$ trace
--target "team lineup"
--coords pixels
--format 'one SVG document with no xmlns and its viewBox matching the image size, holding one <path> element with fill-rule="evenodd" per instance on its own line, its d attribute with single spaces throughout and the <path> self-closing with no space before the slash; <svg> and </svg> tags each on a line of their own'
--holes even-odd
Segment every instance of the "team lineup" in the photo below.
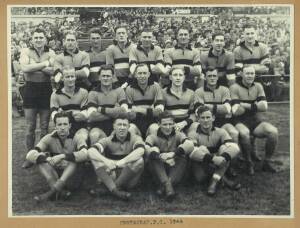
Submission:
<svg viewBox="0 0 300 228">
<path fill-rule="evenodd" d="M 26 122 L 26 144 L 28 152 L 22 168 L 28 168 L 35 164 L 49 186 L 49 191 L 33 197 L 39 203 L 54 198 L 67 199 L 71 196 L 68 186 L 80 171 L 79 166 L 83 163 L 92 163 L 98 180 L 88 194 L 97 197 L 103 197 L 107 192 L 122 200 L 134 198 L 130 193 L 130 189 L 135 187 L 143 176 L 143 172 L 149 172 L 157 186 L 156 194 L 171 202 L 176 196 L 175 188 L 188 172 L 200 185 L 208 180 L 207 195 L 214 196 L 220 186 L 224 185 L 233 190 L 237 190 L 242 186 L 230 178 L 238 174 L 231 166 L 241 157 L 246 164 L 247 175 L 255 175 L 255 161 L 259 160 L 255 152 L 254 145 L 255 138 L 265 138 L 265 153 L 262 170 L 268 172 L 276 172 L 270 161 L 276 150 L 278 135 L 277 128 L 262 118 L 268 107 L 263 86 L 255 81 L 255 77 L 268 71 L 270 61 L 266 45 L 256 40 L 255 26 L 247 23 L 244 27 L 244 40 L 231 52 L 224 50 L 224 35 L 221 31 L 213 34 L 212 47 L 206 52 L 201 52 L 190 45 L 189 29 L 182 27 L 176 32 L 177 44 L 164 50 L 152 44 L 153 33 L 145 28 L 141 33 L 139 44 L 133 44 L 128 40 L 126 27 L 115 27 L 115 41 L 105 50 L 101 51 L 101 31 L 95 27 L 89 34 L 91 48 L 87 52 L 79 50 L 75 32 L 65 32 L 64 41 L 64 52 L 58 55 L 48 48 L 45 32 L 39 28 L 32 32 L 32 47 L 21 50 L 20 63 L 26 82 L 24 92 L 24 106 Z M 35 144 L 35 132 L 37 115 L 39 115 L 41 134 L 41 140 Z M 55 130 L 48 134 L 49 120 L 54 122 Z"/>
</svg>

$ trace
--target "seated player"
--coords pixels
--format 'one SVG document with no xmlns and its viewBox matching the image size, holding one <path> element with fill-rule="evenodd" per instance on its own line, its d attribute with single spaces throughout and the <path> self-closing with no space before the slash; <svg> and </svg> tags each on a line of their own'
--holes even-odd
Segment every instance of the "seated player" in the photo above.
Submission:
<svg viewBox="0 0 300 228">
<path fill-rule="evenodd" d="M 87 90 L 75 86 L 76 77 L 75 72 L 75 68 L 69 66 L 63 67 L 62 74 L 63 88 L 57 90 L 52 93 L 50 102 L 51 114 L 52 120 L 57 113 L 62 111 L 69 112 L 72 116 L 71 120 L 71 124 L 70 134 L 74 139 L 79 147 L 78 149 L 87 149 L 88 130 L 86 129 L 87 125 L 87 114 L 86 109 L 88 94 Z"/>
<path fill-rule="evenodd" d="M 204 87 L 199 88 L 195 92 L 195 100 L 194 98 L 195 108 L 203 105 L 209 108 L 215 116 L 214 126 L 225 129 L 229 134 L 234 141 L 234 142 L 238 143 L 238 136 L 239 138 L 238 132 L 232 124 L 230 123 L 232 115 L 231 110 L 231 101 L 230 92 L 228 88 L 224 86 L 218 84 L 219 77 L 217 68 L 210 68 L 210 67 L 206 70 L 205 77 L 205 82 Z M 192 124 L 191 128 L 195 128 Z M 198 125 L 196 122 L 194 125 Z"/>
<path fill-rule="evenodd" d="M 229 188 L 236 189 L 240 188 L 240 185 L 231 181 L 224 176 L 226 171 L 230 165 L 230 161 L 236 157 L 240 151 L 238 145 L 235 143 L 233 141 L 229 135 L 224 129 L 215 127 L 214 128 L 213 124 L 215 117 L 210 109 L 206 106 L 200 106 L 197 110 L 196 115 L 198 119 L 198 124 L 197 128 L 193 131 L 189 132 L 188 137 L 193 141 L 195 148 L 193 152 L 189 156 L 192 161 L 192 171 L 195 178 L 197 182 L 201 183 L 208 178 L 210 178 L 210 183 L 207 191 L 208 195 L 215 195 L 219 183 L 222 178 L 224 182 Z"/>
<path fill-rule="evenodd" d="M 54 119 L 55 127 L 55 131 L 43 137 L 35 147 L 27 153 L 26 159 L 38 166 L 40 172 L 47 182 L 50 187 L 50 190 L 43 194 L 34 197 L 34 200 L 39 202 L 47 200 L 56 195 L 60 195 L 63 197 L 69 197 L 71 193 L 69 191 L 63 190 L 72 177 L 75 181 L 75 176 L 74 176 L 77 167 L 76 162 L 82 162 L 87 160 L 88 158 L 86 151 L 76 151 L 76 144 L 70 135 L 71 124 L 69 113 L 61 112 L 55 115 Z"/>
<path fill-rule="evenodd" d="M 186 135 L 183 133 L 175 130 L 174 116 L 165 111 L 160 115 L 159 120 L 159 128 L 156 133 L 147 136 L 146 141 L 146 151 L 148 155 L 150 172 L 153 173 L 154 178 L 158 180 L 161 186 L 156 193 L 160 194 L 164 193 L 167 200 L 171 200 L 175 197 L 175 192 L 173 186 L 177 184 L 181 181 L 184 174 L 186 170 L 187 163 L 186 154 L 190 154 L 193 150 L 194 146 L 192 141 L 187 139 Z"/>
<path fill-rule="evenodd" d="M 126 93 L 129 106 L 130 110 L 129 115 L 133 122 L 139 130 L 134 129 L 136 132 L 140 131 L 140 132 L 144 138 L 147 130 L 151 124 L 155 122 L 156 119 L 159 115 L 164 109 L 162 92 L 159 84 L 150 79 L 150 72 L 148 66 L 145 64 L 138 64 L 135 69 L 134 76 L 135 77 L 132 84 L 126 88 Z"/>
<path fill-rule="evenodd" d="M 175 123 L 175 129 L 178 131 L 186 130 L 190 127 L 194 120 L 194 111 L 193 107 L 194 99 L 194 91 L 189 89 L 184 86 L 185 76 L 185 72 L 183 68 L 175 67 L 170 70 L 170 75 L 171 85 L 163 90 L 164 106 L 164 110 L 170 113 L 174 119 Z M 149 134 L 156 131 L 158 129 L 158 125 L 155 123 L 150 126 L 149 130 Z"/>
<path fill-rule="evenodd" d="M 126 95 L 124 91 L 121 87 L 116 87 L 113 83 L 113 79 L 114 71 L 112 67 L 108 65 L 103 65 L 100 70 L 99 75 L 100 80 L 100 84 L 89 93 L 88 100 L 88 111 L 89 125 L 91 129 L 89 134 L 91 145 L 95 143 L 101 138 L 105 137 L 111 134 L 112 130 L 112 125 L 113 119 L 118 117 L 127 115 L 128 107 L 127 102 Z"/>
<path fill-rule="evenodd" d="M 129 133 L 129 120 L 126 118 L 116 118 L 113 125 L 114 132 L 108 137 L 101 139 L 88 150 L 89 157 L 94 167 L 98 180 L 104 184 L 113 195 L 122 200 L 129 200 L 131 196 L 131 193 L 122 190 L 132 188 L 137 185 L 144 168 L 144 162 L 143 157 L 145 150 L 145 146 L 141 136 Z"/>
<path fill-rule="evenodd" d="M 232 110 L 236 129 L 239 131 L 240 137 L 241 148 L 244 154 L 247 164 L 248 173 L 253 176 L 254 172 L 254 165 L 252 159 L 253 147 L 250 140 L 250 135 L 260 138 L 266 138 L 265 151 L 266 154 L 263 163 L 263 171 L 276 172 L 270 163 L 272 156 L 275 152 L 278 140 L 278 129 L 269 123 L 261 120 L 261 116 L 262 112 L 266 112 L 268 107 L 264 91 L 262 86 L 259 82 L 254 82 L 255 76 L 255 67 L 251 66 L 244 66 L 242 72 L 242 80 L 238 82 L 230 87 L 231 96 L 233 105 Z"/>
</svg>

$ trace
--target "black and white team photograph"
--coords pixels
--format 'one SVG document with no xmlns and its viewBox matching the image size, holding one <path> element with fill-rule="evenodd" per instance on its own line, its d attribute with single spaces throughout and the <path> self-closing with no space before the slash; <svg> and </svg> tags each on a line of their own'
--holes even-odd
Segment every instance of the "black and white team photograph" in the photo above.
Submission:
<svg viewBox="0 0 300 228">
<path fill-rule="evenodd" d="M 288 218 L 294 216 L 293 95 L 293 5 L 181 5 L 175 6 L 157 5 L 87 6 L 11 5 L 6 8 L 8 13 L 9 113 L 9 216 L 87 216 L 154 215 L 168 216 L 263 217 Z"/>
</svg>

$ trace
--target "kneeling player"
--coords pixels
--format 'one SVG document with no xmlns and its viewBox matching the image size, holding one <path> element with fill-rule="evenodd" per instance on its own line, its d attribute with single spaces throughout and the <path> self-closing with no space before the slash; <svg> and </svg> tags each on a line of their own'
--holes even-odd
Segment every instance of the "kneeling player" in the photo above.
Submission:
<svg viewBox="0 0 300 228">
<path fill-rule="evenodd" d="M 167 200 L 171 200 L 175 196 L 175 192 L 173 186 L 180 182 L 186 170 L 187 162 L 186 155 L 192 152 L 194 148 L 193 142 L 187 139 L 184 133 L 175 131 L 175 126 L 174 117 L 167 112 L 163 112 L 160 116 L 159 121 L 159 128 L 156 133 L 150 134 L 146 139 L 146 144 L 147 152 L 149 160 L 149 166 L 150 170 L 159 181 L 161 185 L 158 191 L 159 194 L 165 193 Z"/>
<path fill-rule="evenodd" d="M 43 194 L 34 197 L 35 200 L 39 202 L 49 199 L 54 195 L 58 196 L 67 197 L 70 195 L 70 192 L 63 190 L 66 184 L 74 175 L 76 171 L 76 162 L 82 162 L 88 159 L 87 153 L 83 151 L 75 152 L 76 144 L 70 136 L 69 131 L 71 127 L 69 114 L 62 112 L 56 114 L 54 118 L 55 128 L 56 130 L 42 138 L 35 148 L 29 151 L 26 157 L 27 160 L 37 165 L 41 174 L 44 176 L 47 182 L 50 187 L 49 191 Z M 59 177 L 59 175 L 62 171 L 62 173 Z"/>
<path fill-rule="evenodd" d="M 218 184 L 222 178 L 225 184 L 234 189 L 238 189 L 240 185 L 232 182 L 223 176 L 230 165 L 230 161 L 237 156 L 240 150 L 237 144 L 235 143 L 224 129 L 214 127 L 213 124 L 215 118 L 211 111 L 208 107 L 204 106 L 200 106 L 197 110 L 198 126 L 195 131 L 191 131 L 188 135 L 193 141 L 196 146 L 194 150 L 189 156 L 192 161 L 192 170 L 197 182 L 203 182 L 208 176 L 212 175 L 208 189 L 208 195 L 214 195 L 216 192 Z"/>
<path fill-rule="evenodd" d="M 130 199 L 131 194 L 128 192 L 120 189 L 124 189 L 133 188 L 138 182 L 144 168 L 144 162 L 143 158 L 145 147 L 143 140 L 139 135 L 132 134 L 128 131 L 129 127 L 129 120 L 126 118 L 117 118 L 114 122 L 113 126 L 114 132 L 108 137 L 101 139 L 88 150 L 89 157 L 95 169 L 98 180 L 102 182 L 109 190 L 113 195 L 120 199 L 125 200 Z"/>
</svg>

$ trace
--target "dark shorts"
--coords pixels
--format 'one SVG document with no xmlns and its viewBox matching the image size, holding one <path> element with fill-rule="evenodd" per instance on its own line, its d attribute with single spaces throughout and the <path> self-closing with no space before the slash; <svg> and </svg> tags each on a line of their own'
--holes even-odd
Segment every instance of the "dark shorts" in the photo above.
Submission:
<svg viewBox="0 0 300 228">
<path fill-rule="evenodd" d="M 132 121 L 141 132 L 142 133 L 142 137 L 145 138 L 146 136 L 147 131 L 149 127 L 152 123 L 156 123 L 157 121 L 153 118 L 148 117 L 141 115 L 137 115 L 136 119 Z"/>
<path fill-rule="evenodd" d="M 184 83 L 185 87 L 194 91 L 197 89 L 197 86 L 195 82 L 193 81 L 184 81 Z"/>
<path fill-rule="evenodd" d="M 102 121 L 89 123 L 89 125 L 87 125 L 91 128 L 90 129 L 94 128 L 98 128 L 100 129 L 108 136 L 112 133 L 113 129 L 113 125 L 111 120 L 106 120 L 108 121 Z"/>
<path fill-rule="evenodd" d="M 77 122 L 73 121 L 71 122 L 72 126 L 71 124 L 70 134 L 73 138 L 75 134 L 78 130 L 79 130 L 83 128 L 87 128 L 87 123 L 85 122 Z"/>
<path fill-rule="evenodd" d="M 240 117 L 235 117 L 233 120 L 234 125 L 241 123 L 245 125 L 251 131 L 249 132 L 253 132 L 258 125 L 263 122 L 262 119 L 257 115 L 253 114 L 251 115 L 244 115 Z"/>
<path fill-rule="evenodd" d="M 227 124 L 232 124 L 232 120 L 231 119 L 221 118 L 216 117 L 215 121 L 214 122 L 214 126 L 220 128 L 224 125 Z"/>
<path fill-rule="evenodd" d="M 51 82 L 33 82 L 27 81 L 24 87 L 23 96 L 23 107 L 26 109 L 50 109 L 50 98 L 52 93 L 52 89 Z"/>
</svg>

